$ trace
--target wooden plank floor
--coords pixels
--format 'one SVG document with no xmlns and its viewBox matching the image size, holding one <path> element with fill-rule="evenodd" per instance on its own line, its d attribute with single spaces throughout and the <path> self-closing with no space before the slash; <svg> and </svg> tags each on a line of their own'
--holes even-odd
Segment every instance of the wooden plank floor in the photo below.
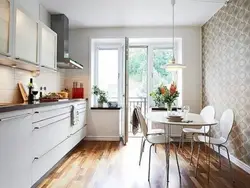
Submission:
<svg viewBox="0 0 250 188">
<path fill-rule="evenodd" d="M 136 138 L 131 138 L 127 146 L 123 146 L 120 142 L 104 142 L 84 141 L 69 155 L 64 160 L 38 187 L 41 188 L 163 188 L 167 187 L 165 169 L 165 154 L 162 146 L 157 146 L 157 153 L 153 152 L 152 153 L 151 180 L 150 185 L 147 180 L 149 145 L 146 144 L 141 166 L 138 165 L 140 143 L 140 139 Z M 205 152 L 201 153 L 199 173 L 197 178 L 195 178 L 195 170 L 194 165 L 190 165 L 190 148 L 189 144 L 186 144 L 184 149 L 178 153 L 182 179 L 180 184 L 173 148 L 171 149 L 170 172 L 170 181 L 168 187 L 173 188 L 181 187 L 200 188 L 205 188 L 209 187 L 216 188 L 229 188 L 233 187 L 238 188 L 246 188 L 250 187 L 250 175 L 233 165 L 235 180 L 236 181 L 234 185 L 232 183 L 232 179 L 228 169 L 227 160 L 222 157 L 222 169 L 218 168 L 217 160 L 214 152 L 211 162 L 211 171 L 210 182 L 208 185 L 207 181 L 205 159 Z M 194 163 L 197 156 L 195 154 Z"/>
</svg>

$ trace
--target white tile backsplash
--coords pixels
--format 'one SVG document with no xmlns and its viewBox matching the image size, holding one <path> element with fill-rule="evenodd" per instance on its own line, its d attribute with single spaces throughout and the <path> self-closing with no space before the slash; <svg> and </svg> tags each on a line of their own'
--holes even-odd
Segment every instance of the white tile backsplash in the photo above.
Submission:
<svg viewBox="0 0 250 188">
<path fill-rule="evenodd" d="M 17 86 L 17 83 L 21 82 L 27 91 L 27 87 L 26 87 L 29 82 L 29 80 L 32 76 L 31 72 L 18 69 L 16 69 L 4 66 L 0 66 L 0 77 L 1 75 L 0 84 L 0 103 L 11 103 L 20 102 L 20 98 L 21 96 Z M 56 72 L 41 70 L 40 75 L 37 77 L 33 78 L 34 82 L 38 87 L 42 86 L 46 86 L 47 88 L 47 92 L 55 92 L 59 91 L 64 88 L 64 78 L 65 72 L 64 70 L 60 70 Z"/>
</svg>

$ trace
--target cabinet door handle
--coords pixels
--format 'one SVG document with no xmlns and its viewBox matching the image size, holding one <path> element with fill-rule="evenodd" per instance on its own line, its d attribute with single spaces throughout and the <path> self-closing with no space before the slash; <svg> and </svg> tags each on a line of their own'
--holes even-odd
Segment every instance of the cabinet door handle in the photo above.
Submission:
<svg viewBox="0 0 250 188">
<path fill-rule="evenodd" d="M 16 60 L 24 61 L 24 62 L 36 65 L 38 64 L 35 62 L 30 61 L 19 57 L 15 57 Z"/>
<path fill-rule="evenodd" d="M 0 119 L 0 121 L 4 121 L 11 120 L 23 117 L 26 117 L 32 114 L 30 113 L 27 114 L 19 115 L 11 117 L 4 118 Z"/>
<path fill-rule="evenodd" d="M 40 127 L 34 127 L 35 130 L 40 129 Z"/>
<path fill-rule="evenodd" d="M 0 52 L 0 55 L 7 56 L 5 57 L 10 57 L 12 55 L 8 54 L 10 53 Z"/>
<path fill-rule="evenodd" d="M 36 114 L 37 114 L 40 112 L 38 111 L 33 112 Z"/>
</svg>

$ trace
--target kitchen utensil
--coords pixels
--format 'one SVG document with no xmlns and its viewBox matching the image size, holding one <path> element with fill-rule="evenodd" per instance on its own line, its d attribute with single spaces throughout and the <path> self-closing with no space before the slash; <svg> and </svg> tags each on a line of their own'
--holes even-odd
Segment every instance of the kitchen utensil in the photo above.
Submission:
<svg viewBox="0 0 250 188">
<path fill-rule="evenodd" d="M 27 102 L 28 100 L 28 96 L 26 92 L 22 83 L 18 83 L 18 87 L 22 96 L 23 102 Z"/>
</svg>

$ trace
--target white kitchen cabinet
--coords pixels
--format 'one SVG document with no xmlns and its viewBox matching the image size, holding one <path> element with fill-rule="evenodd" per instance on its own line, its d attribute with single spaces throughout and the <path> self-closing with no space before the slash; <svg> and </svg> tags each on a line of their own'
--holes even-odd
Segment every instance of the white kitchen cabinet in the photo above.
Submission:
<svg viewBox="0 0 250 188">
<path fill-rule="evenodd" d="M 34 184 L 48 171 L 62 158 L 72 149 L 72 144 L 69 138 L 68 138 L 63 141 L 63 142 L 56 146 L 53 150 L 49 151 L 46 155 L 44 155 L 41 157 L 34 160 L 32 166 L 32 185 Z"/>
<path fill-rule="evenodd" d="M 79 117 L 78 120 L 78 121 L 75 126 L 74 124 L 72 127 L 71 134 L 77 133 L 76 132 L 84 127 L 86 123 L 86 103 L 81 103 L 83 104 L 78 104 L 76 108 L 77 108 L 77 112 Z"/>
<path fill-rule="evenodd" d="M 0 114 L 1 115 L 0 128 L 0 171 L 0 186 L 4 188 L 27 188 L 31 187 L 31 166 L 32 162 L 31 147 L 32 142 L 31 141 L 32 128 L 31 117 L 31 111 L 27 111 L 23 110 L 24 111 L 18 111 L 18 113 L 5 113 L 4 115 Z"/>
<path fill-rule="evenodd" d="M 56 163 L 85 137 L 87 132 L 84 113 L 80 113 L 79 121 L 79 126 L 76 131 L 72 132 L 73 128 L 71 124 L 71 113 L 72 105 L 76 105 L 79 112 L 86 110 L 86 102 L 71 102 L 73 103 L 68 103 L 43 107 L 39 107 L 28 110 L 13 111 L 6 113 L 0 113 L 0 187 L 9 188 L 29 188 L 47 173 Z"/>
<path fill-rule="evenodd" d="M 10 46 L 9 40 L 10 32 L 10 18 L 11 2 L 8 0 L 0 0 L 0 55 L 5 56 L 10 56 L 10 50 L 9 46 Z"/>
<path fill-rule="evenodd" d="M 40 157 L 44 155 L 55 147 L 59 144 L 69 136 L 70 136 L 71 121 L 70 120 L 70 113 L 66 114 L 64 114 L 35 123 L 33 123 L 33 127 L 34 127 L 32 136 L 33 148 L 33 154 L 34 158 Z"/>
<path fill-rule="evenodd" d="M 14 58 L 29 63 L 38 65 L 38 21 L 34 20 L 26 11 L 18 7 L 17 6 L 16 12 L 15 33 L 15 53 Z"/>
<path fill-rule="evenodd" d="M 57 68 L 57 34 L 44 24 L 40 22 L 39 27 L 39 32 L 40 46 L 39 50 L 40 52 L 39 57 L 40 55 L 40 63 L 41 67 L 50 68 L 48 69 L 56 70 Z"/>
</svg>

